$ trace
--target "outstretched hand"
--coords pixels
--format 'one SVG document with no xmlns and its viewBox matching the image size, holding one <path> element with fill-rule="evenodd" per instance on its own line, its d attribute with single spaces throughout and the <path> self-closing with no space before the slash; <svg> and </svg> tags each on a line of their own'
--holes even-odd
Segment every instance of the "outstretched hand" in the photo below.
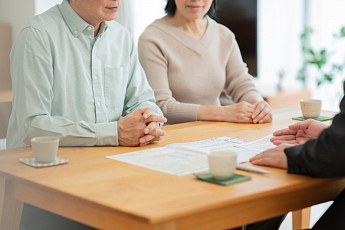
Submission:
<svg viewBox="0 0 345 230">
<path fill-rule="evenodd" d="M 296 145 L 301 144 L 303 144 L 312 138 L 317 138 L 324 129 L 328 127 L 326 124 L 310 119 L 307 120 L 302 122 L 298 122 L 292 125 L 291 125 L 287 128 L 275 131 L 273 134 L 274 137 L 271 138 L 271 142 L 276 145 L 279 145 L 283 143 Z"/>
</svg>

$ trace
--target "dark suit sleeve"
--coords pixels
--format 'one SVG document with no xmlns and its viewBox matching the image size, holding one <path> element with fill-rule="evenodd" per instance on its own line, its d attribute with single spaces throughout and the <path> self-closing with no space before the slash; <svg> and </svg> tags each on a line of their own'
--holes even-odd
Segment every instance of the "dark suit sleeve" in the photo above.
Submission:
<svg viewBox="0 0 345 230">
<path fill-rule="evenodd" d="M 341 112 L 334 117 L 332 125 L 321 133 L 318 139 L 311 139 L 303 145 L 295 146 L 284 150 L 288 160 L 288 173 L 309 175 L 316 177 L 328 177 L 345 176 L 345 97 L 343 97 L 340 106 Z"/>
</svg>

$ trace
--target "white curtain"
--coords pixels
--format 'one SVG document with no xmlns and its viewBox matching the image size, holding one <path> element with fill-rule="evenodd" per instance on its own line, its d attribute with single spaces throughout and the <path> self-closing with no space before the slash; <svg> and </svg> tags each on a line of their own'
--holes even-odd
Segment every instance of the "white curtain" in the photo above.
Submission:
<svg viewBox="0 0 345 230">
<path fill-rule="evenodd" d="M 127 28 L 134 37 L 135 25 L 135 20 L 134 7 L 133 0 L 122 0 L 120 8 L 115 20 Z"/>
<path fill-rule="evenodd" d="M 164 7 L 166 3 L 166 0 L 122 0 L 119 12 L 115 20 L 125 26 L 130 32 L 133 36 L 136 43 L 140 35 L 145 28 L 156 19 L 161 17 L 165 15 L 164 11 Z"/>
<path fill-rule="evenodd" d="M 295 79 L 302 62 L 301 58 L 300 39 L 300 35 L 303 30 L 303 19 L 304 15 L 303 8 L 303 1 L 299 0 L 258 0 L 258 79 L 258 84 L 267 90 L 267 88 L 272 89 L 273 93 L 278 81 L 280 72 L 285 72 L 285 77 L 283 83 L 284 88 L 291 89 L 289 88 L 295 89 L 299 84 Z"/>
</svg>

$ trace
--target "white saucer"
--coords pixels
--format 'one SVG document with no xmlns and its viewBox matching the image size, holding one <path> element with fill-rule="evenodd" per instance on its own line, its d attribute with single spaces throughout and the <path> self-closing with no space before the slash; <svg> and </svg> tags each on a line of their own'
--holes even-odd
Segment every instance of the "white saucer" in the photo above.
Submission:
<svg viewBox="0 0 345 230">
<path fill-rule="evenodd" d="M 44 167 L 57 165 L 62 164 L 68 163 L 66 162 L 70 161 L 66 159 L 54 158 L 56 159 L 52 162 L 48 163 L 43 163 L 37 162 L 35 158 L 20 158 L 19 160 L 23 163 L 29 165 L 33 167 Z"/>
</svg>

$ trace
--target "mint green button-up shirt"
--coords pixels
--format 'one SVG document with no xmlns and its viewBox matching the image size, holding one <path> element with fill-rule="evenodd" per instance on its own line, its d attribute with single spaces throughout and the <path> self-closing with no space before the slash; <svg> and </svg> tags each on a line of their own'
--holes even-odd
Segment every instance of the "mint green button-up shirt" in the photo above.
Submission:
<svg viewBox="0 0 345 230">
<path fill-rule="evenodd" d="M 150 107 L 157 114 L 163 115 L 155 103 L 153 92 L 148 83 L 137 58 L 137 53 L 133 41 L 125 28 L 115 22 L 103 22 L 97 37 L 94 37 L 94 28 L 86 22 L 72 9 L 67 0 L 64 0 L 61 5 L 57 5 L 44 13 L 35 17 L 20 33 L 15 42 L 10 55 L 13 92 L 13 105 L 7 135 L 7 147 L 12 148 L 30 145 L 30 138 L 38 136 L 60 136 L 60 146 L 83 146 L 118 145 L 117 122 L 120 118 L 140 108 Z"/>
</svg>

